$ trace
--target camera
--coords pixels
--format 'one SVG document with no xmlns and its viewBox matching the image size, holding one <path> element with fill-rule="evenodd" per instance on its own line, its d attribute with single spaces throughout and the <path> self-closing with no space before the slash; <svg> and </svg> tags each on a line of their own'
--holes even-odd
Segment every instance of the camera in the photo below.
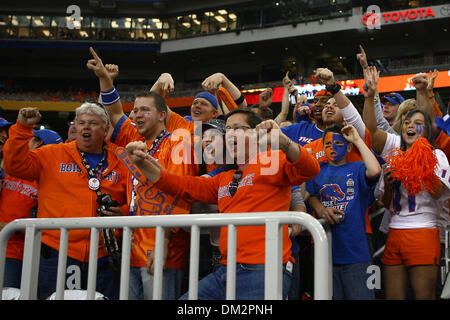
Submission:
<svg viewBox="0 0 450 320">
<path fill-rule="evenodd" d="M 100 213 L 104 210 L 109 210 L 111 206 L 112 207 L 116 207 L 118 206 L 118 202 L 116 200 L 112 200 L 111 195 L 106 193 L 104 194 L 103 194 L 97 198 L 97 203 L 100 204 L 100 208 L 98 209 Z"/>
</svg>

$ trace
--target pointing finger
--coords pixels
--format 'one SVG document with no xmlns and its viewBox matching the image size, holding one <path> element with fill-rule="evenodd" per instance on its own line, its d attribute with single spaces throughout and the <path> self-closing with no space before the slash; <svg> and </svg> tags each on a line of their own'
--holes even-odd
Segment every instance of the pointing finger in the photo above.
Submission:
<svg viewBox="0 0 450 320">
<path fill-rule="evenodd" d="M 101 60 L 97 54 L 96 54 L 95 50 L 91 47 L 89 49 L 91 53 L 91 54 L 96 61 L 101 61 Z"/>
<path fill-rule="evenodd" d="M 363 45 L 359 45 L 359 46 L 361 53 L 365 55 L 365 52 L 362 46 Z"/>
</svg>

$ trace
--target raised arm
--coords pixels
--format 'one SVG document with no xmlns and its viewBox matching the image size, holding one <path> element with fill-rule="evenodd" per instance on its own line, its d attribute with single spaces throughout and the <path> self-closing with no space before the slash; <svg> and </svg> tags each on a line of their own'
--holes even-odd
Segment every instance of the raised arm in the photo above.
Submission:
<svg viewBox="0 0 450 320">
<path fill-rule="evenodd" d="M 168 94 L 174 91 L 174 81 L 172 77 L 169 73 L 162 73 L 157 80 L 153 85 L 150 90 L 150 91 L 155 92 L 162 96 L 164 98 L 166 98 Z M 167 110 L 167 114 L 166 121 L 168 121 L 172 112 L 170 108 L 168 106 Z"/>
<path fill-rule="evenodd" d="M 381 154 L 385 145 L 387 137 L 387 133 L 379 128 L 378 128 L 375 115 L 374 106 L 374 96 L 376 92 L 377 83 L 379 78 L 379 73 L 375 67 L 368 67 L 366 83 L 364 85 L 364 97 L 365 99 L 363 113 L 363 120 L 368 129 L 372 136 L 372 148 L 377 154 Z"/>
<path fill-rule="evenodd" d="M 88 61 L 87 64 L 88 69 L 92 70 L 99 80 L 100 88 L 100 94 L 102 103 L 105 107 L 109 115 L 112 126 L 115 127 L 121 118 L 125 115 L 123 111 L 122 106 L 119 95 L 113 84 L 113 79 L 118 73 L 118 66 L 114 65 L 108 65 L 108 69 L 104 66 L 102 61 L 92 47 L 90 47 L 90 52 L 93 58 Z"/>
<path fill-rule="evenodd" d="M 16 124 L 12 125 L 9 130 L 10 135 L 4 146 L 3 155 L 3 164 L 5 172 L 12 176 L 31 181 L 38 179 L 40 170 L 40 161 L 35 152 L 30 151 L 29 146 L 29 141 L 33 136 L 33 127 L 41 120 L 41 114 L 37 108 L 23 108 L 19 110 Z"/>
<path fill-rule="evenodd" d="M 220 86 L 224 87 L 229 93 L 233 100 L 235 101 L 239 108 L 243 108 L 247 107 L 247 103 L 243 95 L 239 89 L 222 73 L 216 73 L 203 80 L 202 85 L 203 89 L 212 93 L 215 94 L 217 90 Z"/>
<path fill-rule="evenodd" d="M 433 99 L 429 99 L 429 91 L 432 92 L 434 84 L 435 79 L 437 76 L 437 69 L 435 72 L 429 79 L 426 73 L 418 73 L 412 77 L 412 82 L 416 89 L 416 94 L 417 108 L 429 114 L 431 118 L 433 123 L 433 127 L 435 127 L 434 120 L 437 114 L 433 103 Z M 428 89 L 431 87 L 431 90 Z"/>
<path fill-rule="evenodd" d="M 284 89 L 284 91 L 281 106 L 281 110 L 280 112 L 274 120 L 278 125 L 282 122 L 286 120 L 289 113 L 290 105 L 289 100 L 290 88 L 292 88 L 293 87 L 292 82 L 289 78 L 289 73 L 288 71 L 282 81 Z"/>
<path fill-rule="evenodd" d="M 345 139 L 353 144 L 357 148 L 360 153 L 366 167 L 366 177 L 369 179 L 374 179 L 379 177 L 381 173 L 381 167 L 378 161 L 371 151 L 364 142 L 359 135 L 356 130 L 353 126 L 347 126 L 342 129 L 343 135 Z"/>
<path fill-rule="evenodd" d="M 342 109 L 346 108 L 351 102 L 340 89 L 340 85 L 335 81 L 333 72 L 326 68 L 318 68 L 314 76 L 317 81 L 322 84 L 326 85 L 326 89 L 333 94 L 334 97 L 339 108 Z"/>
<path fill-rule="evenodd" d="M 326 68 L 320 68 L 316 70 L 315 78 L 319 83 L 327 85 L 326 86 L 327 91 L 331 92 L 338 106 L 342 113 L 344 119 L 348 125 L 353 125 L 357 130 L 360 136 L 364 139 L 365 135 L 366 127 L 359 113 L 348 98 L 345 95 L 342 91 L 340 85 L 336 83 L 333 72 Z"/>
<path fill-rule="evenodd" d="M 256 126 L 256 130 L 259 135 L 261 140 L 266 139 L 268 144 L 274 146 L 276 142 L 271 139 L 278 139 L 278 148 L 285 153 L 287 158 L 290 162 L 294 162 L 300 157 L 301 151 L 298 145 L 283 133 L 277 123 L 273 120 L 265 120 Z"/>
<path fill-rule="evenodd" d="M 374 97 L 375 101 L 375 114 L 377 122 L 378 127 L 382 130 L 395 134 L 396 134 L 394 130 L 392 128 L 389 123 L 384 117 L 381 106 L 381 103 L 378 91 L 378 89 L 375 93 Z M 357 53 L 356 57 L 361 66 L 363 71 L 364 79 L 367 79 L 367 73 L 369 65 L 368 66 L 367 56 L 365 51 L 361 44 L 360 46 L 360 53 Z"/>
</svg>

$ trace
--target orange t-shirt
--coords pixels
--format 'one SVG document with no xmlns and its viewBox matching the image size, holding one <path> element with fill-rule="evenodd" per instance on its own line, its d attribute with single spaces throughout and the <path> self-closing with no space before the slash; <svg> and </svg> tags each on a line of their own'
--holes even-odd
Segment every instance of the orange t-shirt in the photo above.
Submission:
<svg viewBox="0 0 450 320">
<path fill-rule="evenodd" d="M 304 148 L 311 148 L 314 155 L 319 162 L 326 162 L 327 158 L 323 150 L 323 139 L 317 139 L 312 142 L 305 145 Z M 347 162 L 363 161 L 360 153 L 356 147 L 352 146 L 351 151 L 347 153 Z M 365 218 L 366 222 L 366 233 L 372 234 L 373 232 L 368 214 L 369 209 L 367 209 Z M 363 140 L 370 150 L 371 147 L 371 136 L 369 131 L 366 127 L 365 133 L 365 137 Z"/>
<path fill-rule="evenodd" d="M 178 197 L 174 197 L 160 190 L 146 180 L 137 180 L 132 179 L 137 183 L 135 187 L 136 197 L 135 201 L 136 209 L 135 214 L 139 216 L 177 214 L 190 214 L 191 204 Z M 176 175 L 183 176 L 198 174 L 198 166 L 193 164 L 192 157 L 185 158 L 185 163 L 178 163 L 178 158 L 171 153 L 174 153 L 180 156 L 191 153 L 190 145 L 184 145 L 187 149 L 182 149 L 183 145 L 178 143 L 178 139 L 174 139 L 170 133 L 168 132 L 161 141 L 159 146 L 153 156 L 166 169 Z M 134 237 L 133 248 L 131 254 L 131 265 L 134 267 L 145 267 L 147 260 L 147 252 L 154 249 L 156 230 L 155 228 L 134 229 Z M 189 250 L 189 234 L 181 229 L 172 229 L 175 231 L 169 244 L 169 250 L 166 262 L 166 268 L 185 269 L 187 260 L 187 254 Z M 129 119 L 123 118 L 123 120 L 119 122 L 112 139 L 118 146 L 123 146 L 132 141 L 145 141 L 145 138 L 138 133 L 135 127 Z M 133 173 L 129 172 L 129 182 L 127 196 L 129 205 L 132 199 L 132 194 L 133 186 L 131 180 Z M 147 142 L 147 146 L 151 148 L 152 142 Z"/>
<path fill-rule="evenodd" d="M 30 218 L 30 210 L 37 205 L 38 185 L 36 181 L 29 181 L 13 177 L 7 174 L 6 175 L 3 181 L 0 197 L 0 221 L 3 222 L 8 223 L 16 219 L 26 218 Z M 24 236 L 20 234 L 13 234 L 8 243 L 6 257 L 21 260 L 23 259 Z"/>
<path fill-rule="evenodd" d="M 301 156 L 294 162 L 289 162 L 283 152 L 277 151 L 269 151 L 258 155 L 257 161 L 252 161 L 243 172 L 238 188 L 234 196 L 229 193 L 229 185 L 236 170 L 225 171 L 213 177 L 182 177 L 174 175 L 167 170 L 162 170 L 160 179 L 154 185 L 170 194 L 182 197 L 190 201 L 198 201 L 211 204 L 217 204 L 220 212 L 225 214 L 276 211 L 289 211 L 291 198 L 291 185 L 299 185 L 313 178 L 319 173 L 320 169 L 318 162 L 301 146 Z M 237 242 L 236 263 L 265 264 L 265 226 L 237 226 Z M 288 226 L 283 226 L 283 264 L 291 260 L 291 241 L 288 235 Z M 226 264 L 227 252 L 227 227 L 221 227 L 219 245 L 222 258 L 221 264 Z M 268 162 L 267 155 L 272 161 Z"/>
<path fill-rule="evenodd" d="M 171 114 L 166 124 L 166 129 L 174 134 L 179 136 L 192 135 L 194 134 L 195 127 L 195 123 L 193 121 L 189 121 L 185 119 L 181 116 L 175 112 L 171 112 Z M 188 132 L 183 132 L 185 130 Z"/>
</svg>

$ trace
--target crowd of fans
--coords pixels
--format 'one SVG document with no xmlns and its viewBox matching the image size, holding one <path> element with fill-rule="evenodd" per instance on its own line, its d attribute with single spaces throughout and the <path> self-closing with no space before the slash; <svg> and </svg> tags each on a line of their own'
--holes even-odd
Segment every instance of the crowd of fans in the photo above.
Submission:
<svg viewBox="0 0 450 320">
<path fill-rule="evenodd" d="M 15 219 L 30 217 L 30 211 L 37 210 L 37 218 L 114 216 L 119 215 L 139 216 L 199 213 L 229 214 L 247 212 L 292 211 L 306 212 L 321 220 L 332 231 L 333 300 L 412 299 L 435 299 L 440 297 L 443 280 L 439 277 L 444 249 L 444 233 L 449 221 L 449 114 L 434 100 L 433 85 L 438 73 L 418 73 L 413 78 L 417 98 L 405 100 L 400 93 L 378 94 L 379 71 L 368 63 L 363 47 L 356 56 L 364 75 L 364 102 L 362 115 L 340 88 L 331 69 L 317 68 L 313 79 L 327 88 L 315 93 L 313 102 L 299 95 L 287 73 L 281 81 L 284 91 L 280 114 L 275 115 L 271 108 L 272 92 L 268 89 L 262 93 L 258 104 L 248 106 L 242 93 L 224 73 L 215 73 L 204 80 L 192 103 L 190 116 L 182 117 L 167 106 L 165 99 L 176 87 L 170 73 L 162 73 L 150 90 L 135 93 L 133 112 L 124 114 L 122 100 L 113 83 L 120 73 L 117 65 L 104 63 L 92 48 L 87 66 L 99 80 L 98 103 L 84 102 L 76 111 L 76 117 L 68 129 L 68 139 L 63 144 L 58 133 L 48 129 L 34 130 L 42 117 L 37 108 L 22 108 L 17 119 L 0 119 L 0 150 L 2 157 L 2 187 L 0 199 L 0 228 Z M 312 237 L 299 225 L 284 225 L 282 229 L 283 299 L 309 299 L 314 296 L 311 249 L 314 245 Z M 238 226 L 236 242 L 236 299 L 264 300 L 265 226 Z M 163 299 L 188 299 L 184 283 L 189 251 L 189 232 L 182 228 L 166 228 L 164 234 Z M 153 298 L 155 228 L 135 228 L 132 241 L 129 299 L 144 300 Z M 228 231 L 226 227 L 204 229 L 209 241 L 201 249 L 208 251 L 211 261 L 207 274 L 199 281 L 198 298 L 224 300 L 226 291 Z M 99 243 L 97 291 L 110 299 L 119 299 L 120 235 L 119 230 L 103 229 Z M 43 232 L 38 285 L 39 298 L 46 299 L 55 291 L 60 232 L 47 230 Z M 79 270 L 80 279 L 66 289 L 84 289 L 89 259 L 89 230 L 72 230 L 69 237 L 67 265 Z M 23 254 L 23 234 L 15 234 L 8 244 L 3 287 L 19 288 Z M 384 250 L 381 261 L 383 280 L 382 292 L 368 281 L 376 258 L 373 235 L 383 233 Z M 381 212 L 383 220 L 375 228 L 371 220 Z M 87 94 L 80 93 L 79 100 L 86 100 Z"/>
</svg>

